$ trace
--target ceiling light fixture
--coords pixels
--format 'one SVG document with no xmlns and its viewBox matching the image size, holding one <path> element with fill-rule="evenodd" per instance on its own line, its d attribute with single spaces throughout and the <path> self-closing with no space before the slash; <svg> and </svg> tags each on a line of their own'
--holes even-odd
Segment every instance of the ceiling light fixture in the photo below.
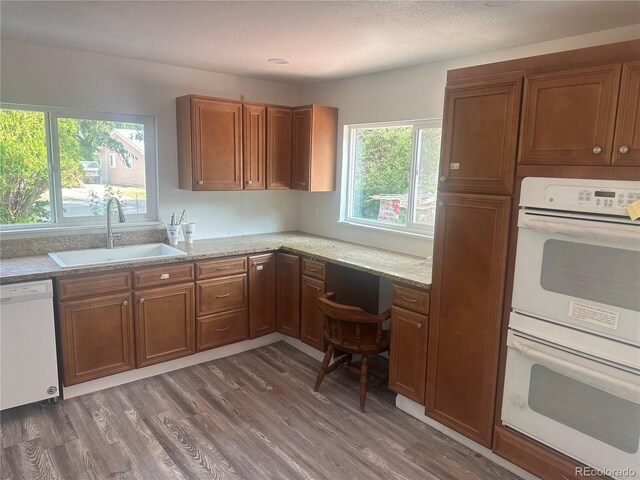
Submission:
<svg viewBox="0 0 640 480">
<path fill-rule="evenodd" d="M 287 64 L 291 63 L 290 62 L 289 60 L 282 58 L 270 58 L 266 61 L 272 64 L 282 65 Z"/>
</svg>

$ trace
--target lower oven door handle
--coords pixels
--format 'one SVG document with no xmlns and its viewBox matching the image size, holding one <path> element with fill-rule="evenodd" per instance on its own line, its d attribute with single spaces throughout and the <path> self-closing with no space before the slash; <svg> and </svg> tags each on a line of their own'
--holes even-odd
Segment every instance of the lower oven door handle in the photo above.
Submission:
<svg viewBox="0 0 640 480">
<path fill-rule="evenodd" d="M 622 397 L 634 402 L 640 402 L 640 385 L 627 382 L 580 365 L 554 356 L 514 339 L 510 345 L 524 355 L 537 360 L 545 364 L 559 367 L 566 371 L 574 372 L 578 372 L 585 378 L 595 379 L 599 385 L 603 385 L 603 389 L 614 395 Z"/>
<path fill-rule="evenodd" d="M 519 223 L 520 227 L 528 228 L 537 231 L 562 234 L 574 237 L 597 240 L 619 244 L 632 245 L 636 246 L 640 245 L 640 228 L 634 226 L 607 224 L 599 227 L 598 222 L 572 219 L 561 219 L 553 217 L 534 216 L 525 214 Z"/>
</svg>

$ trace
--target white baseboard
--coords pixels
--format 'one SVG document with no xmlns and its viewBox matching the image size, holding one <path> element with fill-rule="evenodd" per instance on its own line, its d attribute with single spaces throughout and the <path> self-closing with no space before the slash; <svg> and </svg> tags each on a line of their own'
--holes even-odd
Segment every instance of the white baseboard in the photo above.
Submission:
<svg viewBox="0 0 640 480">
<path fill-rule="evenodd" d="M 397 395 L 396 400 L 396 407 L 417 419 L 441 432 L 495 463 L 501 466 L 525 480 L 539 480 L 537 477 L 504 459 L 485 447 L 471 440 L 459 433 L 432 419 L 424 414 L 425 407 L 401 395 Z"/>
<path fill-rule="evenodd" d="M 287 336 L 283 336 L 283 340 L 287 343 L 292 346 L 313 358 L 321 362 L 324 356 L 324 352 L 318 350 L 310 346 L 298 339 Z"/>
<path fill-rule="evenodd" d="M 279 333 L 273 333 L 252 340 L 248 340 L 202 352 L 150 366 L 132 370 L 71 386 L 62 388 L 62 398 L 67 399 L 86 394 L 149 377 L 225 357 L 240 353 L 289 338 Z"/>
</svg>

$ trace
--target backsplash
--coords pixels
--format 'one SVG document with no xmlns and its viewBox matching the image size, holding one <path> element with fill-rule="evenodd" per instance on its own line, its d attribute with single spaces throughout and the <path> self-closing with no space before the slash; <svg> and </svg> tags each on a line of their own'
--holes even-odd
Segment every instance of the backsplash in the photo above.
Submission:
<svg viewBox="0 0 640 480">
<path fill-rule="evenodd" d="M 50 252 L 94 248 L 104 248 L 106 244 L 106 233 L 85 234 L 52 236 L 46 236 L 30 238 L 0 239 L 0 258 L 4 259 L 11 258 L 44 255 Z M 166 242 L 167 238 L 165 229 L 119 232 L 122 236 L 114 241 L 117 246 L 150 243 Z"/>
</svg>

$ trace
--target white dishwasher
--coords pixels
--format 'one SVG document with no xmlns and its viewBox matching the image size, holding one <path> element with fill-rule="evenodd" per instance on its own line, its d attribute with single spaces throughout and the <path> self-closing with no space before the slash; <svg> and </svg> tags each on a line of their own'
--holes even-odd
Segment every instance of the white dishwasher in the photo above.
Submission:
<svg viewBox="0 0 640 480">
<path fill-rule="evenodd" d="M 0 410 L 56 397 L 58 396 L 58 374 L 53 303 L 53 289 L 51 280 L 45 280 L 27 283 L 4 285 L 0 286 Z"/>
</svg>

